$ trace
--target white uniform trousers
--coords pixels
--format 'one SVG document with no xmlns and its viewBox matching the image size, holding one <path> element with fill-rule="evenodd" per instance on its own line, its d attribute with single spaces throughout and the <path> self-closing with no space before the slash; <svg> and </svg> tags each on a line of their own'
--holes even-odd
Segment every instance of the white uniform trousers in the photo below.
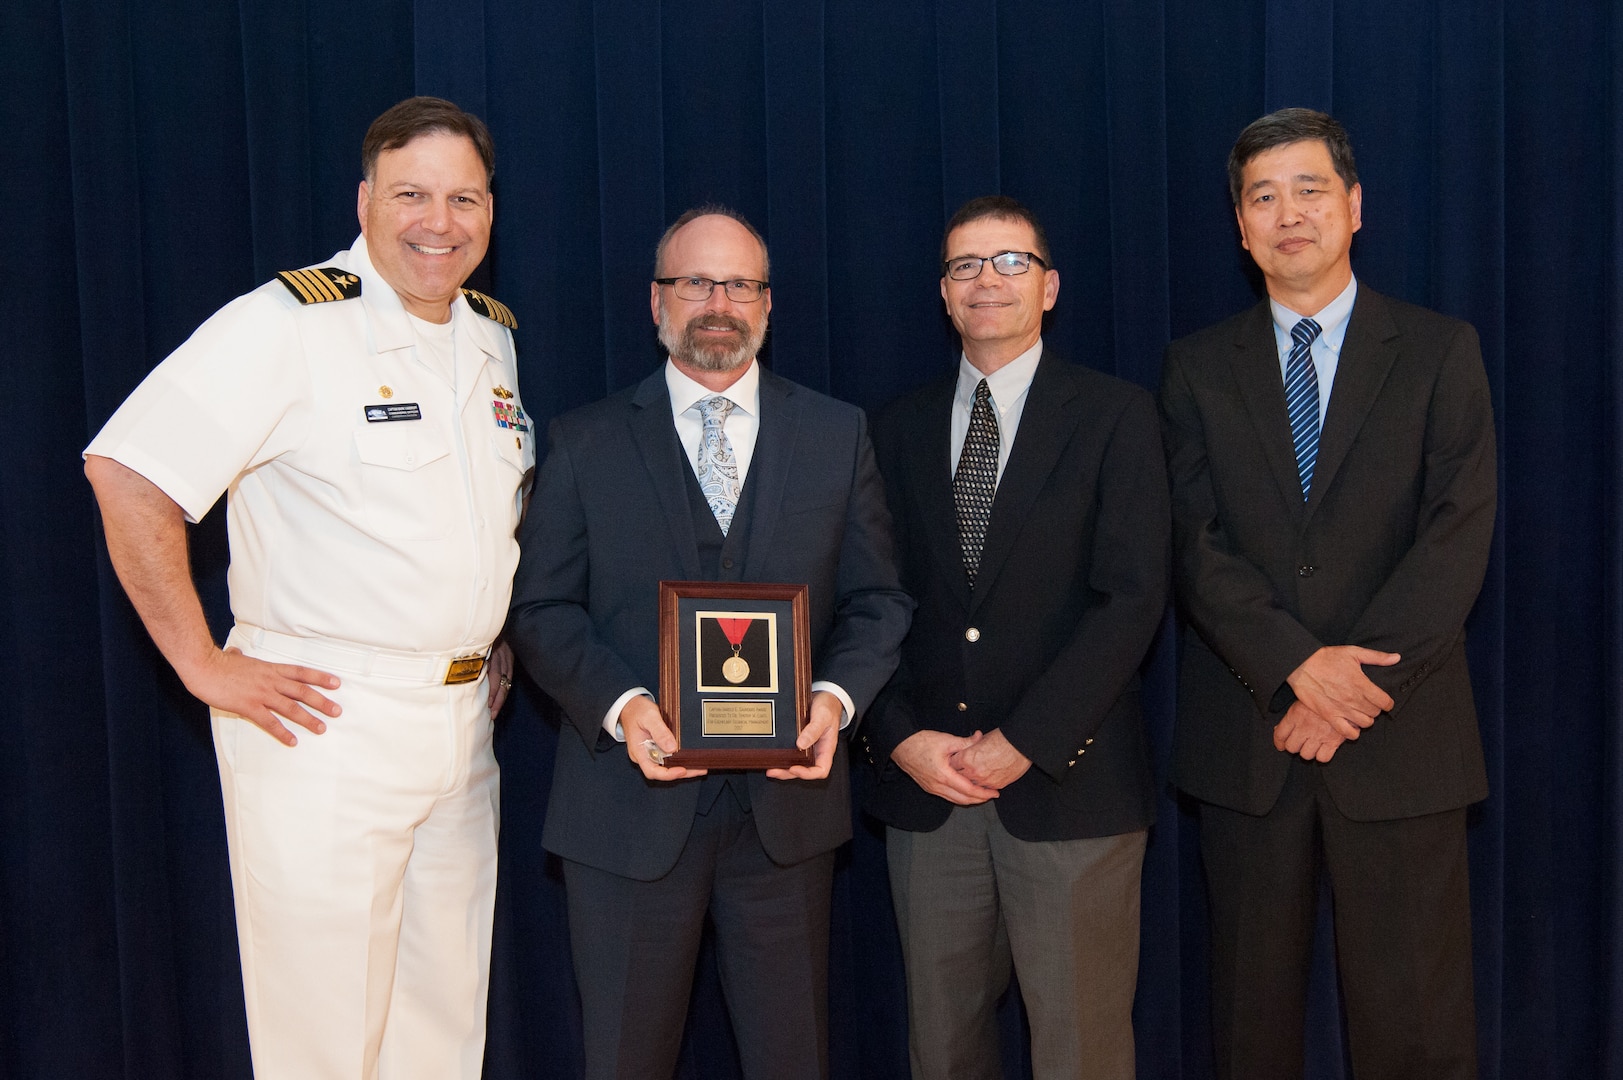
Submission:
<svg viewBox="0 0 1623 1080">
<path fill-rule="evenodd" d="M 239 626 L 230 642 L 264 660 L 324 667 L 341 677 L 342 687 L 327 694 L 344 708 L 320 736 L 290 724 L 299 744 L 289 749 L 241 717 L 214 712 L 213 730 L 222 783 L 250 1044 L 256 1080 L 477 1080 L 482 1068 L 497 853 L 498 783 L 485 678 L 449 687 L 421 679 L 365 675 L 253 643 Z"/>
</svg>

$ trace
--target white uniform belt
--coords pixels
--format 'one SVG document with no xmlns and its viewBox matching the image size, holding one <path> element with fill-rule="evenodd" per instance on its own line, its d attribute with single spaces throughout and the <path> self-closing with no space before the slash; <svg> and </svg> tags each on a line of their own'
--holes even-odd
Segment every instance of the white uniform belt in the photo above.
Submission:
<svg viewBox="0 0 1623 1080">
<path fill-rule="evenodd" d="M 396 651 L 324 638 L 287 635 L 240 623 L 235 627 L 252 647 L 262 646 L 305 664 L 335 673 L 359 674 L 430 684 L 454 684 L 475 681 L 482 671 L 491 646 L 434 654 Z"/>
</svg>

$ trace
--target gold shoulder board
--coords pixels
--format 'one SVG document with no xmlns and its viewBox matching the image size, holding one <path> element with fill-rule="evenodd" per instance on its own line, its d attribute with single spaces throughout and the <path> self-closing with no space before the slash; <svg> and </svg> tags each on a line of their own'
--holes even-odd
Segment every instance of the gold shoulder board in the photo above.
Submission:
<svg viewBox="0 0 1623 1080">
<path fill-rule="evenodd" d="M 358 298 L 362 291 L 361 279 L 354 274 L 336 267 L 279 271 L 276 276 L 304 305 Z"/>
<path fill-rule="evenodd" d="M 516 329 L 516 319 L 509 308 L 493 298 L 472 289 L 463 288 L 462 292 L 472 309 L 478 314 L 497 322 L 510 329 Z"/>
</svg>

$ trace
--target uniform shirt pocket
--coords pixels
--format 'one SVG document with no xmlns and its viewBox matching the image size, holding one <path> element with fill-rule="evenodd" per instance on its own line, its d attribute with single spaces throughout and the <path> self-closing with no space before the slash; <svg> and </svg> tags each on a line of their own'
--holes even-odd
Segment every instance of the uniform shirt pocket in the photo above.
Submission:
<svg viewBox="0 0 1623 1080">
<path fill-rule="evenodd" d="M 509 522 L 509 532 L 516 534 L 522 510 L 525 491 L 525 481 L 535 463 L 534 445 L 529 434 L 518 434 L 511 430 L 499 430 L 492 435 L 491 443 L 495 456 L 512 470 L 510 477 L 513 482 L 513 493 L 510 503 L 511 514 Z"/>
<path fill-rule="evenodd" d="M 398 423 L 355 430 L 354 437 L 360 464 L 363 514 L 369 527 L 377 536 L 394 539 L 438 539 L 447 535 L 464 503 L 456 462 L 445 434 L 421 423 Z"/>
</svg>

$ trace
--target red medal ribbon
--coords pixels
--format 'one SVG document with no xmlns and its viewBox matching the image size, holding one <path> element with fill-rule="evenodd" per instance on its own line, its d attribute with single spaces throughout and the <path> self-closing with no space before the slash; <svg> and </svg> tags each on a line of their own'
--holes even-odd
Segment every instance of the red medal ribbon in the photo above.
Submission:
<svg viewBox="0 0 1623 1080">
<path fill-rule="evenodd" d="M 754 620 L 750 618 L 718 618 L 717 621 L 730 644 L 736 649 L 740 647 L 750 625 Z"/>
</svg>

